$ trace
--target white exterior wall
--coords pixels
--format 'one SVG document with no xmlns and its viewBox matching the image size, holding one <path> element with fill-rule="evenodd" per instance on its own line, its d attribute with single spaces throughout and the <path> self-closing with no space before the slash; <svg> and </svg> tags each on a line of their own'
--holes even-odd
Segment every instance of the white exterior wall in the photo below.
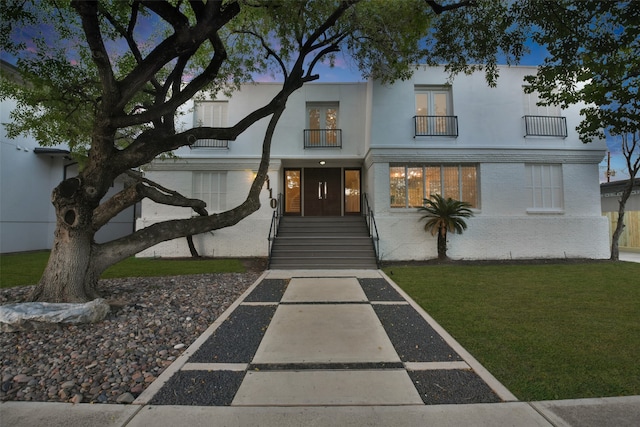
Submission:
<svg viewBox="0 0 640 427">
<path fill-rule="evenodd" d="M 579 141 L 575 128 L 580 120 L 578 106 L 561 113 L 567 118 L 568 138 L 524 137 L 522 84 L 524 75 L 535 72 L 534 68 L 516 67 L 502 70 L 496 89 L 487 87 L 482 73 L 457 77 L 452 84 L 453 114 L 458 116 L 459 137 L 413 137 L 414 89 L 416 85 L 445 85 L 447 76 L 433 69 L 418 69 L 412 80 L 389 86 L 372 85 L 373 97 L 372 123 L 388 122 L 388 126 L 380 126 L 373 132 L 366 164 L 375 177 L 373 182 L 376 219 L 380 234 L 381 258 L 388 260 L 417 260 L 437 257 L 436 238 L 425 232 L 417 209 L 389 208 L 389 164 L 478 164 L 479 204 L 474 217 L 468 220 L 468 228 L 463 235 L 449 235 L 448 256 L 458 259 L 559 258 L 569 257 L 588 258 L 608 258 L 607 222 L 599 215 L 598 165 L 604 154 L 604 141 L 585 144 Z M 526 163 L 562 164 L 564 195 L 564 209 L 559 213 L 542 214 L 529 212 L 524 189 Z"/>
<path fill-rule="evenodd" d="M 267 239 L 273 210 L 270 208 L 269 195 L 265 188 L 261 194 L 261 208 L 255 213 L 234 226 L 194 236 L 194 244 L 200 256 L 235 257 L 265 256 L 268 252 Z M 218 169 L 229 165 L 221 164 L 214 165 L 200 162 L 197 167 L 206 167 L 210 170 L 226 170 L 228 184 L 227 201 L 227 210 L 242 203 L 247 195 L 257 167 L 246 163 L 244 169 L 234 170 Z M 172 168 L 167 170 L 166 165 L 160 165 L 154 170 L 145 172 L 145 176 L 151 180 L 170 187 L 188 197 L 192 196 L 192 171 L 178 169 L 194 165 L 180 160 L 171 163 Z M 188 218 L 195 215 L 191 209 L 157 204 L 145 199 L 142 205 L 142 217 L 137 222 L 137 228 L 144 228 L 154 223 L 172 219 Z M 158 244 L 139 253 L 138 257 L 177 257 L 190 256 L 186 238 L 180 238 Z M 269 172 L 272 185 L 277 185 L 276 172 Z M 278 186 L 273 189 L 273 194 L 277 194 Z"/>
<path fill-rule="evenodd" d="M 464 235 L 450 235 L 448 256 L 469 259 L 548 258 L 568 257 L 608 258 L 608 223 L 600 214 L 598 166 L 606 150 L 604 141 L 582 144 L 574 130 L 580 120 L 579 105 L 561 113 L 567 118 L 568 138 L 524 137 L 523 76 L 536 72 L 534 67 L 503 67 L 496 89 L 488 87 L 482 73 L 456 77 L 452 84 L 453 114 L 458 117 L 459 137 L 414 137 L 415 89 L 416 85 L 446 85 L 448 76 L 440 69 L 420 67 L 411 80 L 387 86 L 373 82 L 350 84 L 309 84 L 292 95 L 274 135 L 270 176 L 273 196 L 281 191 L 284 167 L 313 167 L 321 159 L 334 166 L 362 167 L 362 188 L 373 207 L 380 236 L 380 255 L 383 260 L 415 260 L 436 257 L 436 239 L 425 232 L 416 209 L 389 208 L 389 164 L 474 164 L 478 166 L 479 205 Z M 241 171 L 256 170 L 267 118 L 254 125 L 226 149 L 182 149 L 177 152 L 181 159 L 154 163 L 147 173 L 149 178 L 189 196 L 192 170 L 228 170 L 227 190 L 241 201 L 246 196 L 250 177 Z M 267 189 L 263 189 L 263 208 L 234 227 L 213 232 L 213 236 L 198 236 L 195 240 L 201 255 L 230 256 L 267 256 L 267 238 L 272 210 L 269 206 Z M 525 193 L 525 165 L 529 163 L 562 165 L 564 198 L 562 211 L 549 214 L 529 213 Z M 343 133 L 343 149 L 303 149 L 303 131 L 306 126 L 306 102 L 339 102 L 339 126 Z M 281 87 L 276 84 L 247 85 L 229 101 L 229 126 L 252 110 L 267 103 Z M 145 202 L 138 228 L 163 219 L 189 216 L 189 210 L 154 206 Z M 189 256 L 186 239 L 156 245 L 140 256 Z M 185 116 L 185 129 L 194 124 L 191 112 Z M 227 208 L 235 206 L 229 197 Z"/>
<path fill-rule="evenodd" d="M 10 139 L 6 137 L 3 123 L 9 122 L 9 114 L 16 104 L 11 100 L 3 100 L 0 109 L 0 124 L 1 130 L 0 151 L 1 172 L 0 185 L 0 253 L 5 253 L 46 249 L 51 248 L 55 226 L 55 214 L 51 201 L 51 191 L 62 179 L 64 160 L 58 157 L 38 156 L 33 151 L 38 145 L 33 138 Z"/>
</svg>

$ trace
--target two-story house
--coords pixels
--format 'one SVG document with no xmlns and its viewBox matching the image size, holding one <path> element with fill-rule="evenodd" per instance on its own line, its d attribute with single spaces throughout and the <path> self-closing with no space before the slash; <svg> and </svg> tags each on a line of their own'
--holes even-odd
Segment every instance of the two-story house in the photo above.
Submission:
<svg viewBox="0 0 640 427">
<path fill-rule="evenodd" d="M 420 66 L 410 80 L 384 86 L 375 81 L 359 83 L 307 84 L 290 97 L 273 139 L 269 179 L 263 191 L 261 209 L 235 226 L 193 237 L 202 256 L 267 256 L 270 246 L 267 242 L 274 209 L 285 217 L 335 217 L 344 219 L 373 212 L 378 235 L 378 254 L 382 260 L 416 260 L 436 257 L 435 238 L 424 231 L 417 209 L 429 195 L 436 193 L 471 203 L 475 214 L 463 235 L 450 235 L 448 255 L 457 259 L 608 258 L 608 224 L 600 214 L 598 168 L 606 149 L 603 141 L 583 145 L 574 129 L 580 120 L 578 105 L 567 110 L 537 106 L 536 94 L 525 94 L 523 77 L 536 71 L 531 67 L 501 67 L 497 88 L 488 87 L 482 73 L 456 76 L 451 82 L 442 68 Z M 234 141 L 203 140 L 175 152 L 179 158 L 155 161 L 144 169 L 148 178 L 188 195 L 205 200 L 211 213 L 237 206 L 245 197 L 258 165 L 267 120 L 259 121 Z M 230 98 L 196 102 L 185 116 L 184 127 L 204 125 L 222 126 L 234 124 L 248 112 L 269 101 L 279 89 L 279 84 L 248 84 Z M 138 228 L 161 220 L 192 216 L 190 209 L 161 206 L 145 200 Z M 185 256 L 189 254 L 185 238 L 158 244 L 139 255 L 144 256 Z"/>
</svg>

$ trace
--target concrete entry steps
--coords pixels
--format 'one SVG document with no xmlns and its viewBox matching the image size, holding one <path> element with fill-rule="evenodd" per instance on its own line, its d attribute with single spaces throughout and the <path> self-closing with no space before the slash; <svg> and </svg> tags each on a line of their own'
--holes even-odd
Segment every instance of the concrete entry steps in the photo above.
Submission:
<svg viewBox="0 0 640 427">
<path fill-rule="evenodd" d="M 273 242 L 272 250 L 270 256 L 270 269 L 377 269 L 377 264 L 372 239 L 369 234 L 365 219 L 361 216 L 325 217 L 293 217 L 285 216 L 280 219 L 280 224 L 277 236 Z"/>
<path fill-rule="evenodd" d="M 201 341 L 190 347 L 171 372 L 166 371 L 136 402 L 155 405 L 242 406 L 331 406 L 428 405 L 446 403 L 485 403 L 511 401 L 516 399 L 462 349 L 454 349 L 415 307 L 378 271 L 361 270 L 345 274 L 338 270 L 319 278 L 316 270 L 289 272 L 288 277 L 282 277 L 282 272 L 268 272 Z"/>
</svg>

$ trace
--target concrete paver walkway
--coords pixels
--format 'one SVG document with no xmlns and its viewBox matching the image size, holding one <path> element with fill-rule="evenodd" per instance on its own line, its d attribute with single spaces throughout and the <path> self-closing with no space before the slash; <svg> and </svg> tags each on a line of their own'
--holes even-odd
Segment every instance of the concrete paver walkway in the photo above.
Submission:
<svg viewBox="0 0 640 427">
<path fill-rule="evenodd" d="M 153 426 L 158 427 L 179 425 L 274 426 L 369 425 L 373 426 L 460 425 L 487 426 L 574 426 L 635 425 L 640 418 L 640 396 L 617 398 L 521 403 L 444 330 L 379 270 L 299 271 L 268 271 L 200 337 L 131 405 L 104 405 L 10 402 L 0 404 L 0 425 L 22 426 L 55 425 Z"/>
<path fill-rule="evenodd" d="M 185 353 L 182 364 L 176 361 L 173 372 L 165 372 L 135 402 L 159 405 L 186 405 L 241 406 L 403 405 L 491 403 L 517 400 L 514 396 L 379 271 L 313 271 L 286 273 L 272 270 L 240 299 L 235 309 L 199 346 L 194 345 Z"/>
</svg>

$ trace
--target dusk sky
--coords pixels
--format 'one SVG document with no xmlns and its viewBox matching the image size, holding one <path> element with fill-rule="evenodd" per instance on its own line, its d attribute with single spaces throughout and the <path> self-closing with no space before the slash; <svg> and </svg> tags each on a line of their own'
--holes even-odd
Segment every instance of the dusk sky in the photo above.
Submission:
<svg viewBox="0 0 640 427">
<path fill-rule="evenodd" d="M 316 73 L 320 75 L 318 82 L 353 82 L 364 81 L 359 70 L 343 53 L 337 52 L 334 67 L 329 67 L 328 62 L 316 65 Z M 620 143 L 612 138 L 608 138 L 607 144 L 611 155 L 611 169 L 615 172 L 615 176 L 610 179 L 613 181 L 627 179 L 628 177 L 625 160 L 620 149 Z M 546 54 L 546 50 L 538 45 L 529 45 L 530 52 L 523 57 L 519 65 L 534 66 L 541 64 Z M 31 44 L 29 39 L 38 31 L 37 27 L 33 28 L 24 28 L 18 31 L 13 35 L 27 40 L 27 45 Z M 278 79 L 269 74 L 255 75 L 255 80 L 259 82 L 276 82 Z M 606 155 L 600 165 L 600 182 L 606 181 L 607 159 Z M 0 52 L 0 57 L 4 60 L 15 65 L 16 58 L 8 55 L 4 52 Z M 152 33 L 153 29 L 144 24 L 140 31 Z"/>
</svg>

